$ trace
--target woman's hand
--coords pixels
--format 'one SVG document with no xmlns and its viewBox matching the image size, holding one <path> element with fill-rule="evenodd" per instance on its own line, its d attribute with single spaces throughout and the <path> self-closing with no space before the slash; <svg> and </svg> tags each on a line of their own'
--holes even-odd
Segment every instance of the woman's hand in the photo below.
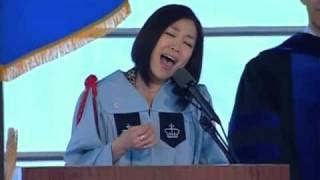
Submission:
<svg viewBox="0 0 320 180">
<path fill-rule="evenodd" d="M 117 161 L 124 154 L 130 149 L 144 149 L 152 147 L 157 142 L 154 129 L 150 124 L 145 124 L 141 125 L 129 127 L 129 129 L 124 131 L 123 132 L 118 138 L 113 141 L 112 146 L 113 162 Z"/>
</svg>

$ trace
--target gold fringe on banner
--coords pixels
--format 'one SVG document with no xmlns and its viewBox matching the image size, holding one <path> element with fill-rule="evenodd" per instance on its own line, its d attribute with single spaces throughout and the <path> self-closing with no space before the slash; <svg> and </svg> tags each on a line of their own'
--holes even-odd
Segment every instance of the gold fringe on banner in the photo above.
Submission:
<svg viewBox="0 0 320 180">
<path fill-rule="evenodd" d="M 0 66 L 0 80 L 4 81 L 8 81 L 13 79 L 26 72 L 27 72 L 40 65 L 53 60 L 66 54 L 90 42 L 115 30 L 117 25 L 121 23 L 130 13 L 130 6 L 128 0 L 126 0 L 121 6 L 116 9 L 110 14 L 104 17 L 100 20 L 79 31 L 56 42 L 54 42 L 44 47 L 38 49 L 16 60 L 10 64 L 4 66 Z"/>
</svg>

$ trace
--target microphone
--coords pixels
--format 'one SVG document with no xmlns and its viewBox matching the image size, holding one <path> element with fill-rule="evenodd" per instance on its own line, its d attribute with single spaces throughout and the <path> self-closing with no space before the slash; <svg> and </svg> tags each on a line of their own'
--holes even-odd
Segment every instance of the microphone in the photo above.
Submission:
<svg viewBox="0 0 320 180">
<path fill-rule="evenodd" d="M 196 81 L 192 76 L 186 69 L 182 68 L 176 71 L 172 78 L 173 80 L 177 85 L 180 89 L 185 90 L 186 94 L 187 94 L 185 98 L 188 98 L 188 94 L 189 95 L 198 103 L 200 107 L 196 107 L 198 108 L 202 111 L 203 111 L 206 117 L 205 119 L 201 119 L 200 122 L 201 125 L 204 130 L 209 133 L 209 134 L 215 141 L 222 151 L 223 151 L 230 163 L 237 163 L 239 162 L 237 158 L 234 154 L 232 150 L 224 140 L 219 133 L 213 123 L 213 121 L 217 123 L 221 128 L 226 140 L 228 140 L 227 137 L 220 120 L 216 113 L 214 111 L 209 102 L 204 98 L 202 94 L 201 94 Z"/>
<path fill-rule="evenodd" d="M 178 85 L 178 87 L 184 90 L 199 104 L 201 109 L 203 110 L 210 120 L 212 120 L 221 125 L 221 122 L 219 118 L 215 112 L 214 111 L 210 104 L 203 96 L 200 92 L 200 91 L 197 85 L 196 81 L 192 76 L 186 69 L 182 68 L 181 68 L 177 70 L 176 71 L 172 78 L 174 82 Z"/>
</svg>

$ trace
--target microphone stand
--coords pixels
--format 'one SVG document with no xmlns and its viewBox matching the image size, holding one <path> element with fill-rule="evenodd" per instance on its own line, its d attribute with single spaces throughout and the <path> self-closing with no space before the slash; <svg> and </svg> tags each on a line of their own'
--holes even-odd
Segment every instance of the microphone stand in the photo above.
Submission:
<svg viewBox="0 0 320 180">
<path fill-rule="evenodd" d="M 229 146 L 227 144 L 223 139 L 217 130 L 215 125 L 212 123 L 214 123 L 213 121 L 208 119 L 207 116 L 205 116 L 200 119 L 200 121 L 201 127 L 213 138 L 219 147 L 223 152 L 226 156 L 228 160 L 231 164 L 239 163 L 239 162 L 236 157 L 233 153 Z M 222 125 L 220 124 L 219 124 L 220 126 Z"/>
<path fill-rule="evenodd" d="M 210 110 L 211 111 L 205 110 L 200 106 L 196 104 L 187 96 L 185 96 L 185 99 L 188 101 L 201 111 L 206 116 L 202 116 L 200 120 L 200 124 L 204 131 L 206 131 L 212 138 L 217 144 L 218 146 L 223 152 L 227 158 L 230 163 L 233 164 L 239 163 L 238 159 L 236 157 L 231 149 L 228 145 L 223 139 L 216 128 L 214 122 L 217 122 L 220 126 L 221 127 L 223 132 L 224 132 L 224 130 L 220 122 L 221 122 L 219 118 L 216 114 L 211 106 L 211 105 L 206 107 L 208 108 L 209 106 Z M 225 137 L 227 141 L 227 137 L 225 135 Z M 211 117 L 213 118 L 208 118 Z M 210 115 L 209 113 L 210 111 Z"/>
</svg>

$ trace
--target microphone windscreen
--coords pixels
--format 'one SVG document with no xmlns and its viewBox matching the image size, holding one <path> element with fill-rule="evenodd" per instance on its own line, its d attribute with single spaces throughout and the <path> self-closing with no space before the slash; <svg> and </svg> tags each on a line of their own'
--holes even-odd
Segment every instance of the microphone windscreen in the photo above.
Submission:
<svg viewBox="0 0 320 180">
<path fill-rule="evenodd" d="M 185 89 L 183 88 L 188 88 L 189 86 L 190 85 L 195 83 L 196 82 L 195 80 L 189 72 L 184 68 L 179 68 L 181 69 L 177 69 L 172 78 L 173 80 L 179 87 Z"/>
</svg>

